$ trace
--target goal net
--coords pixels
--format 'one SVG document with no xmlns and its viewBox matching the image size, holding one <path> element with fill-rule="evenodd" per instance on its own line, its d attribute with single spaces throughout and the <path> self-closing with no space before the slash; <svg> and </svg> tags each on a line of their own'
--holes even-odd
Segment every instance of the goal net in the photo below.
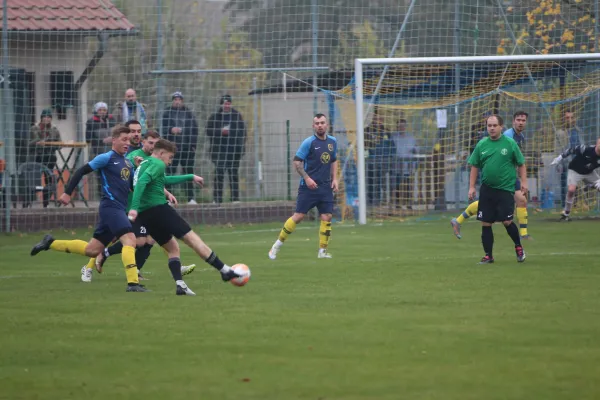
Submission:
<svg viewBox="0 0 600 400">
<path fill-rule="evenodd" d="M 350 144 L 343 165 L 346 210 L 363 223 L 368 219 L 400 218 L 451 209 L 458 210 L 467 205 L 469 180 L 468 158 L 478 141 L 486 135 L 485 120 L 488 115 L 497 114 L 505 120 L 504 129 L 511 129 L 514 113 L 522 111 L 528 114 L 523 151 L 526 160 L 531 206 L 542 209 L 558 208 L 565 196 L 567 161 L 556 167 L 550 165 L 551 160 L 568 147 L 583 144 L 594 144 L 600 136 L 600 54 L 579 54 L 566 56 L 512 56 L 405 59 L 356 59 L 354 82 L 334 94 L 336 118 L 343 122 Z M 581 187 L 578 205 L 581 210 L 595 206 L 596 193 Z"/>
</svg>

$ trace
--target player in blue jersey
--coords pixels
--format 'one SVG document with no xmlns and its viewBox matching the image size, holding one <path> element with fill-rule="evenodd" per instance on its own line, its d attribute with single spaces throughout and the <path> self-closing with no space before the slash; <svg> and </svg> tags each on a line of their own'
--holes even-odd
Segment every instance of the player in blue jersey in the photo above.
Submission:
<svg viewBox="0 0 600 400">
<path fill-rule="evenodd" d="M 143 147 L 142 140 L 142 127 L 140 122 L 136 120 L 129 120 L 124 125 L 130 129 L 130 142 L 128 147 L 127 154 L 140 149 Z"/>
<path fill-rule="evenodd" d="M 301 177 L 298 193 L 295 213 L 286 221 L 276 241 L 269 252 L 269 258 L 274 260 L 281 247 L 287 238 L 295 229 L 297 224 L 301 222 L 310 209 L 317 207 L 320 216 L 319 245 L 318 258 L 332 258 L 328 251 L 328 244 L 331 233 L 331 222 L 334 202 L 333 193 L 338 190 L 337 171 L 337 142 L 335 138 L 327 134 L 328 128 L 327 117 L 319 112 L 313 119 L 313 125 L 314 135 L 303 141 L 296 154 L 293 161 L 295 169 Z"/>
<path fill-rule="evenodd" d="M 70 203 L 72 193 L 84 175 L 96 171 L 100 176 L 102 184 L 102 196 L 98 212 L 98 221 L 92 239 L 88 242 L 81 240 L 55 240 L 51 235 L 47 235 L 31 249 L 31 256 L 35 255 L 42 251 L 51 250 L 78 254 L 89 257 L 96 257 L 116 236 L 123 244 L 122 261 L 125 268 L 128 285 L 127 292 L 144 292 L 148 290 L 139 284 L 135 253 L 136 240 L 131 223 L 126 214 L 128 195 L 132 187 L 133 173 L 133 164 L 125 157 L 130 143 L 130 128 L 121 126 L 113 129 L 112 134 L 112 150 L 99 155 L 75 172 L 69 182 L 59 200 L 66 205 Z"/>
<path fill-rule="evenodd" d="M 517 178 L 514 197 L 516 205 L 516 213 L 519 224 L 520 235 L 522 239 L 532 239 L 528 232 L 528 223 L 527 200 L 526 196 L 521 191 L 521 184 L 519 179 Z M 513 114 L 512 128 L 504 132 L 503 135 L 516 141 L 519 148 L 523 153 L 526 141 L 524 133 L 524 130 L 527 123 L 528 115 L 525 111 L 518 111 Z M 458 217 L 451 220 L 451 223 L 455 236 L 460 239 L 461 237 L 460 227 L 464 221 L 477 213 L 479 202 L 475 201 L 468 206 Z"/>
</svg>

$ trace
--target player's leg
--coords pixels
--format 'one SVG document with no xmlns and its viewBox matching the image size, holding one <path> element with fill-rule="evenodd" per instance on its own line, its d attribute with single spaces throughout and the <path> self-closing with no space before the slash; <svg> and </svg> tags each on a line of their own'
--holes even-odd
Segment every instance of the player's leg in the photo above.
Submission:
<svg viewBox="0 0 600 400">
<path fill-rule="evenodd" d="M 319 245 L 318 258 L 332 258 L 331 254 L 328 251 L 328 246 L 331 235 L 331 231 L 332 229 L 331 224 L 333 209 L 333 193 L 328 187 L 320 197 L 322 197 L 321 201 L 316 205 L 320 216 L 319 239 Z"/>
<path fill-rule="evenodd" d="M 297 226 L 304 218 L 307 212 L 318 204 L 318 199 L 313 195 L 313 191 L 307 188 L 299 188 L 296 204 L 296 209 L 293 215 L 286 220 L 282 229 L 279 234 L 278 238 L 272 246 L 268 254 L 268 255 L 271 260 L 276 260 L 277 254 L 281 247 L 287 239 L 289 235 L 293 233 Z"/>
<path fill-rule="evenodd" d="M 509 236 L 514 243 L 516 256 L 518 262 L 523 262 L 526 256 L 521 243 L 521 237 L 519 229 L 514 221 L 515 198 L 514 195 L 507 191 L 497 190 L 498 194 L 497 215 L 502 222 Z"/>
<path fill-rule="evenodd" d="M 521 183 L 519 179 L 517 179 L 515 187 L 514 199 L 516 207 L 516 213 L 519 225 L 519 232 L 522 239 L 532 239 L 528 232 L 528 221 L 527 200 L 526 196 L 521 192 Z"/>
<path fill-rule="evenodd" d="M 478 209 L 479 203 L 478 201 L 473 201 L 458 217 L 451 219 L 451 224 L 455 235 L 458 239 L 462 238 L 460 229 L 462 224 L 467 219 L 476 214 Z"/>
<path fill-rule="evenodd" d="M 584 176 L 570 169 L 569 169 L 567 173 L 567 191 L 565 199 L 565 206 L 562 214 L 561 215 L 561 220 L 570 221 L 570 213 L 574 202 L 577 186 L 584 178 Z"/>
<path fill-rule="evenodd" d="M 492 225 L 496 219 L 496 200 L 493 195 L 493 189 L 481 184 L 477 216 L 477 220 L 481 221 L 482 227 L 482 235 L 481 233 L 482 244 L 485 254 L 479 264 L 489 264 L 494 262 L 493 253 L 494 236 L 493 234 Z"/>
<path fill-rule="evenodd" d="M 164 242 L 161 245 L 168 255 L 168 266 L 176 285 L 176 295 L 186 295 L 195 296 L 195 294 L 187 285 L 183 280 L 182 276 L 179 245 L 176 239 L 172 235 L 159 235 L 160 240 L 159 243 Z M 168 236 L 171 236 L 170 240 L 165 241 Z"/>
</svg>

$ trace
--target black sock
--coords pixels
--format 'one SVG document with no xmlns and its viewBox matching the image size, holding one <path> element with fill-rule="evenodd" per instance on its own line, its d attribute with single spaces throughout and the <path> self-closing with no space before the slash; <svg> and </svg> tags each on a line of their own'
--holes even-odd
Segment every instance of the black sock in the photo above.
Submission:
<svg viewBox="0 0 600 400">
<path fill-rule="evenodd" d="M 144 265 L 150 254 L 151 248 L 152 250 L 153 245 L 149 244 L 145 244 L 144 246 L 137 248 L 135 254 L 136 264 L 138 268 L 138 271 L 140 271 Z"/>
<path fill-rule="evenodd" d="M 484 250 L 487 256 L 492 257 L 493 246 L 494 240 L 493 231 L 491 226 L 482 226 L 482 242 Z"/>
<path fill-rule="evenodd" d="M 511 238 L 516 246 L 521 246 L 521 242 L 520 237 L 519 230 L 515 223 L 513 221 L 510 225 L 505 227 L 508 234 Z"/>
<path fill-rule="evenodd" d="M 205 261 L 216 269 L 220 271 L 224 266 L 224 264 L 213 251 L 210 255 Z"/>
<path fill-rule="evenodd" d="M 168 265 L 172 275 L 175 281 L 182 280 L 181 267 L 181 262 L 179 258 L 170 258 L 168 262 Z"/>
<path fill-rule="evenodd" d="M 121 254 L 123 248 L 123 244 L 119 241 L 109 247 L 107 249 L 108 256 L 111 256 L 117 254 Z"/>
</svg>

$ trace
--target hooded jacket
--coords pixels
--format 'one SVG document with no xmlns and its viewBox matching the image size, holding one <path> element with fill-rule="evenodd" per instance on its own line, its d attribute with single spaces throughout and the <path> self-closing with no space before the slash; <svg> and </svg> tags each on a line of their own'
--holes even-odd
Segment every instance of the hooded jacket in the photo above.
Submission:
<svg viewBox="0 0 600 400">
<path fill-rule="evenodd" d="M 243 155 L 245 151 L 246 127 L 241 114 L 232 107 L 229 113 L 222 112 L 224 108 L 220 107 L 218 112 L 211 115 L 207 123 L 207 136 L 210 142 L 210 155 L 212 161 L 239 161 Z M 222 135 L 222 128 L 229 125 L 229 133 L 226 137 Z"/>
</svg>

